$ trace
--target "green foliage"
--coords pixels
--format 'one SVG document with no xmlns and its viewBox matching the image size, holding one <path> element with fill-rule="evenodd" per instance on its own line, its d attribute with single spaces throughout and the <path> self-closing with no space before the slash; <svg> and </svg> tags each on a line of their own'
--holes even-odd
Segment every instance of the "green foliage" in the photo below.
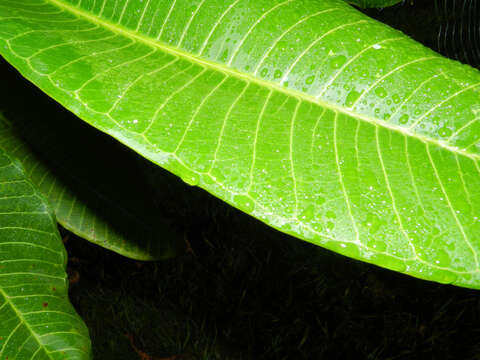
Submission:
<svg viewBox="0 0 480 360">
<path fill-rule="evenodd" d="M 66 254 L 58 232 L 54 218 L 44 198 L 27 179 L 20 163 L 12 159 L 0 149 L 0 359 L 85 359 L 90 352 L 90 342 L 87 329 L 70 304 L 67 297 Z"/>
<path fill-rule="evenodd" d="M 480 288 L 479 252 L 480 214 L 477 198 L 480 194 L 479 160 L 480 72 L 444 58 L 403 35 L 371 19 L 340 0 L 267 1 L 177 0 L 120 1 L 26 0 L 19 2 L 0 0 L 0 54 L 34 84 L 95 128 L 112 136 L 145 158 L 283 232 L 353 258 L 429 280 L 475 288 Z M 53 149 L 38 157 L 22 138 L 35 142 L 37 123 L 14 119 L 0 129 L 0 148 L 22 159 L 31 179 L 48 198 L 62 224 L 88 239 L 123 254 L 142 259 L 160 258 L 173 253 L 175 235 L 168 221 L 159 224 L 155 207 L 143 212 L 135 204 L 149 198 L 132 196 L 128 188 L 142 186 L 135 182 L 124 181 L 117 192 L 108 191 L 102 207 L 130 209 L 117 217 L 120 223 L 133 223 L 136 230 L 159 226 L 145 237 L 126 231 L 110 231 L 110 220 L 98 215 L 90 199 L 105 198 L 105 186 L 97 186 L 95 177 L 80 182 L 95 190 L 82 197 L 61 179 Z M 75 144 L 70 165 L 59 164 L 62 169 L 76 168 L 83 155 Z M 67 138 L 81 134 L 58 125 L 52 126 Z M 121 171 L 101 177 L 106 184 L 121 177 Z M 139 172 L 157 181 L 156 174 L 142 166 Z M 45 148 L 57 148 L 51 138 Z M 91 146 L 101 152 L 102 144 Z M 104 229 L 100 236 L 96 223 Z"/>
</svg>

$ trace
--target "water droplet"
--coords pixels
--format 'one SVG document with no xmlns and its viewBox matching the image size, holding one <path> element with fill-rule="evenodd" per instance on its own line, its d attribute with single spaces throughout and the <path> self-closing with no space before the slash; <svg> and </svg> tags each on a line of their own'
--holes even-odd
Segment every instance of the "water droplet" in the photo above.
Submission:
<svg viewBox="0 0 480 360">
<path fill-rule="evenodd" d="M 336 218 L 336 214 L 332 211 L 330 210 L 325 213 L 327 214 L 325 214 L 327 218 L 335 219 Z"/>
<path fill-rule="evenodd" d="M 277 69 L 278 70 L 275 70 L 274 74 L 274 78 L 277 79 L 281 78 L 282 76 L 282 71 L 281 71 Z"/>
<path fill-rule="evenodd" d="M 471 207 L 469 203 L 465 199 L 459 198 L 455 200 L 455 206 L 457 213 L 466 213 L 470 211 L 471 209 Z"/>
<path fill-rule="evenodd" d="M 401 101 L 401 99 L 399 95 L 398 94 L 394 94 L 392 97 L 392 99 L 395 104 L 399 104 Z"/>
<path fill-rule="evenodd" d="M 451 260 L 447 252 L 441 249 L 436 249 L 434 255 L 434 264 L 441 267 L 449 267 L 451 264 Z"/>
<path fill-rule="evenodd" d="M 445 126 L 441 128 L 438 131 L 439 136 L 444 137 L 448 137 L 452 135 L 453 131 L 447 127 Z"/>
<path fill-rule="evenodd" d="M 313 205 L 310 205 L 300 213 L 299 219 L 305 222 L 308 222 L 315 218 L 314 216 L 315 212 L 315 209 Z"/>
<path fill-rule="evenodd" d="M 185 175 L 181 177 L 184 182 L 189 185 L 194 186 L 198 185 L 200 178 L 198 174 L 192 173 L 188 173 L 190 174 L 185 174 Z"/>
<path fill-rule="evenodd" d="M 268 70 L 267 68 L 263 68 L 260 74 L 262 77 L 266 77 L 267 73 L 268 75 Z"/>
<path fill-rule="evenodd" d="M 375 237 L 371 245 L 370 243 L 369 246 L 379 252 L 385 252 L 387 249 L 387 245 L 386 240 L 385 242 L 383 238 L 376 236 Z"/>
<path fill-rule="evenodd" d="M 335 227 L 335 224 L 333 222 L 329 221 L 326 224 L 326 231 L 329 232 L 333 231 L 334 227 Z"/>
<path fill-rule="evenodd" d="M 320 196 L 319 195 L 316 199 L 317 204 L 320 205 L 326 202 L 326 199 Z"/>
<path fill-rule="evenodd" d="M 399 123 L 405 125 L 403 124 L 407 124 L 409 120 L 409 115 L 405 114 L 401 116 L 399 120 Z"/>
<path fill-rule="evenodd" d="M 309 85 L 313 83 L 315 79 L 315 76 L 309 76 L 305 81 L 305 83 Z"/>
<path fill-rule="evenodd" d="M 353 90 L 347 95 L 346 100 L 346 106 L 350 107 L 351 106 L 355 103 L 356 100 L 360 97 L 361 93 L 355 90 Z"/>
<path fill-rule="evenodd" d="M 375 89 L 375 93 L 378 97 L 383 98 L 384 98 L 388 95 L 387 94 L 386 90 L 382 87 L 379 87 Z"/>
<path fill-rule="evenodd" d="M 366 219 L 363 224 L 367 227 L 371 235 L 372 234 L 376 233 L 380 228 L 381 226 L 381 221 L 379 217 L 376 214 L 372 213 L 368 213 Z"/>
<path fill-rule="evenodd" d="M 347 60 L 347 59 L 345 56 L 341 55 L 333 58 L 331 62 L 331 67 L 335 69 L 337 69 L 341 67 Z"/>
<path fill-rule="evenodd" d="M 248 213 L 252 213 L 255 209 L 255 205 L 253 201 L 249 196 L 243 195 L 236 195 L 233 200 L 235 204 L 237 204 L 240 209 Z"/>
</svg>

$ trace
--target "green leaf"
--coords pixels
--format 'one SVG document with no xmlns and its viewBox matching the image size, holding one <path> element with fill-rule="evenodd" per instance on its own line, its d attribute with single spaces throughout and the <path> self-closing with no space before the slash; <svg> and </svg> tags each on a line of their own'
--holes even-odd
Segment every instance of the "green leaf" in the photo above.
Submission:
<svg viewBox="0 0 480 360">
<path fill-rule="evenodd" d="M 400 33 L 370 19 L 340 0 L 234 0 L 158 0 L 134 1 L 0 0 L 0 53 L 32 82 L 87 122 L 194 185 L 198 185 L 236 207 L 285 232 L 340 253 L 421 278 L 479 288 L 480 221 L 479 132 L 480 72 L 442 57 Z"/>
<path fill-rule="evenodd" d="M 168 219 L 169 215 L 157 201 L 152 201 L 155 197 L 155 193 L 142 173 L 144 168 L 150 166 L 148 162 L 107 136 L 96 131 L 67 112 L 48 102 L 38 100 L 42 94 L 31 90 L 4 71 L 4 87 L 0 91 L 0 108 L 8 112 L 8 121 L 0 116 L 0 148 L 11 154 L 21 161 L 30 179 L 46 197 L 54 210 L 60 224 L 71 231 L 99 245 L 128 257 L 143 260 L 162 259 L 174 255 L 181 242 L 179 234 Z M 21 109 L 17 100 L 38 105 L 27 109 Z M 45 110 L 39 112 L 40 102 Z M 89 146 L 84 146 L 87 138 Z"/>
<path fill-rule="evenodd" d="M 346 0 L 347 2 L 360 7 L 363 8 L 383 8 L 391 6 L 399 3 L 403 0 Z"/>
<path fill-rule="evenodd" d="M 69 302 L 67 294 L 68 284 L 65 268 L 66 262 L 66 253 L 56 227 L 56 222 L 43 197 L 27 179 L 20 163 L 12 160 L 0 149 L 0 359 L 90 359 L 90 342 L 87 329 Z"/>
</svg>

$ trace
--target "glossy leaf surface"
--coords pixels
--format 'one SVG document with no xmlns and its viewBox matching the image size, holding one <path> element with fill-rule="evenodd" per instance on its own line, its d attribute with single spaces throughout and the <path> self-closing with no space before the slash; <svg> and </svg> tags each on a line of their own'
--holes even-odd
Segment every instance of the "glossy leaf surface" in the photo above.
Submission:
<svg viewBox="0 0 480 360">
<path fill-rule="evenodd" d="M 20 163 L 13 160 L 0 150 L 0 359 L 90 359 L 90 342 L 87 329 L 69 302 L 67 294 L 68 282 L 65 270 L 66 254 L 56 226 L 56 222 L 44 198 L 27 179 Z"/>
<path fill-rule="evenodd" d="M 479 158 L 480 72 L 441 57 L 394 30 L 368 18 L 340 0 L 231 1 L 209 0 L 166 0 L 134 1 L 0 0 L 0 53 L 25 76 L 80 117 L 191 184 L 198 185 L 240 209 L 285 232 L 349 256 L 422 278 L 480 288 L 479 258 L 480 244 L 479 204 L 475 199 L 480 195 Z"/>
</svg>

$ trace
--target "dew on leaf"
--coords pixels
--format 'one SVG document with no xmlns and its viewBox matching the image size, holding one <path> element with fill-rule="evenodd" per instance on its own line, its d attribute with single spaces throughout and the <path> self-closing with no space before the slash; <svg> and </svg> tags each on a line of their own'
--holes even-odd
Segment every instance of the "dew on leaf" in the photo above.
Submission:
<svg viewBox="0 0 480 360">
<path fill-rule="evenodd" d="M 326 202 L 325 198 L 324 198 L 320 196 L 319 195 L 316 199 L 317 204 L 320 205 Z"/>
<path fill-rule="evenodd" d="M 368 213 L 365 221 L 364 221 L 363 225 L 367 227 L 371 235 L 375 233 L 380 229 L 381 225 L 381 221 L 379 217 L 376 214 L 372 213 Z"/>
<path fill-rule="evenodd" d="M 309 76 L 305 81 L 306 84 L 309 85 L 313 83 L 315 79 L 315 76 Z"/>
<path fill-rule="evenodd" d="M 431 230 L 432 235 L 437 236 L 439 235 L 441 231 L 440 230 L 438 227 L 434 226 Z"/>
<path fill-rule="evenodd" d="M 314 219 L 315 211 L 315 209 L 313 205 L 310 205 L 300 213 L 299 219 L 304 221 L 308 221 Z"/>
<path fill-rule="evenodd" d="M 346 104 L 348 107 L 352 106 L 359 97 L 360 97 L 361 93 L 355 90 L 353 90 L 347 95 L 346 100 Z"/>
<path fill-rule="evenodd" d="M 326 231 L 329 232 L 333 231 L 334 227 L 335 227 L 335 224 L 333 222 L 329 221 L 326 224 Z"/>
<path fill-rule="evenodd" d="M 372 248 L 379 252 L 385 252 L 387 249 L 387 244 L 384 240 L 383 238 L 376 236 L 374 241 L 372 245 L 368 245 Z"/>
<path fill-rule="evenodd" d="M 469 211 L 470 211 L 471 208 L 469 202 L 463 199 L 457 199 L 455 204 L 456 210 L 459 213 L 465 213 Z"/>
<path fill-rule="evenodd" d="M 386 90 L 382 87 L 379 87 L 375 89 L 375 93 L 378 97 L 383 98 L 384 98 L 388 95 L 387 94 Z"/>
<path fill-rule="evenodd" d="M 325 213 L 327 214 L 325 214 L 327 218 L 335 219 L 336 218 L 336 214 L 332 211 L 330 210 Z"/>
<path fill-rule="evenodd" d="M 331 63 L 331 67 L 335 69 L 337 69 L 341 67 L 347 60 L 347 59 L 345 56 L 341 55 L 334 58 Z"/>
<path fill-rule="evenodd" d="M 184 182 L 189 185 L 194 186 L 198 185 L 200 180 L 200 178 L 197 174 L 191 173 L 182 177 L 181 177 Z"/>
<path fill-rule="evenodd" d="M 450 137 L 448 136 L 452 135 L 453 131 L 449 128 L 445 126 L 441 128 L 438 131 L 439 136 L 444 137 Z"/>
<path fill-rule="evenodd" d="M 240 209 L 248 213 L 252 213 L 255 209 L 255 205 L 253 201 L 249 196 L 243 195 L 236 195 L 233 200 L 235 204 L 237 204 Z"/>
<path fill-rule="evenodd" d="M 445 267 L 449 267 L 451 264 L 451 260 L 448 254 L 444 250 L 440 249 L 436 249 L 435 253 L 435 257 L 434 264 L 437 266 Z"/>
</svg>

